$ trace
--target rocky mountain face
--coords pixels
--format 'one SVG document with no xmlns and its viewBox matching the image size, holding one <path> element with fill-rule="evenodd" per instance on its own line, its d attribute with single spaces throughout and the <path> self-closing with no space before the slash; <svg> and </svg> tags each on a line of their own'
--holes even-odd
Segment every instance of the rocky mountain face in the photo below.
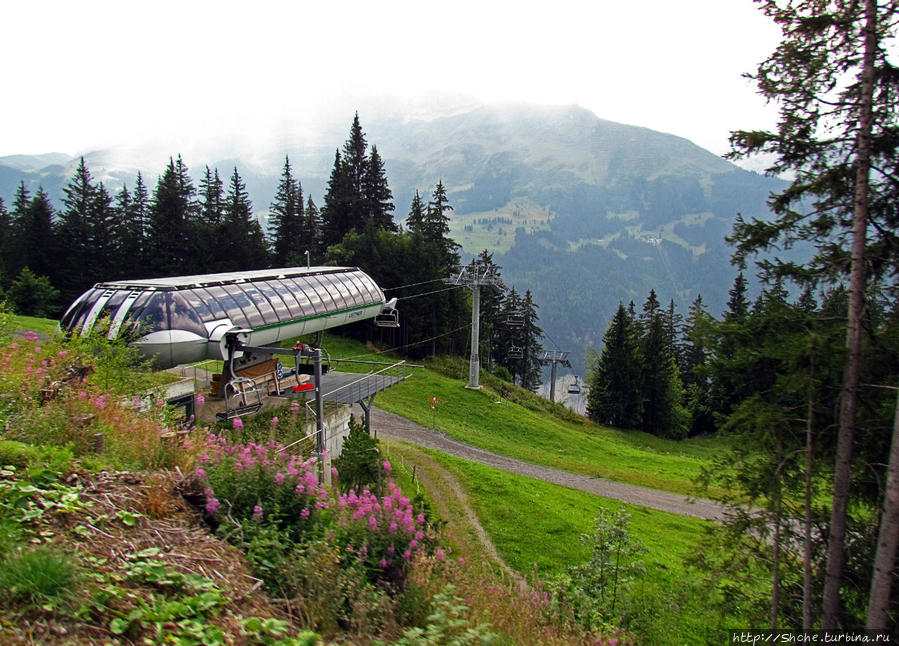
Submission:
<svg viewBox="0 0 899 646">
<path fill-rule="evenodd" d="M 530 288 L 538 305 L 547 348 L 571 350 L 577 372 L 583 372 L 586 347 L 599 347 L 608 320 L 620 301 L 634 301 L 638 309 L 652 288 L 665 306 L 671 298 L 682 314 L 699 293 L 712 314 L 720 314 L 736 272 L 729 264 L 730 251 L 724 241 L 738 212 L 747 217 L 765 217 L 767 195 L 783 186 L 782 181 L 748 172 L 680 137 L 602 120 L 589 111 L 573 106 L 483 106 L 450 116 L 424 120 L 386 118 L 362 123 L 369 143 L 376 145 L 385 163 L 399 222 L 404 218 L 416 188 L 426 198 L 441 178 L 453 206 L 452 232 L 468 257 L 486 248 L 494 252 L 506 283 L 521 292 Z M 228 177 L 235 165 L 246 183 L 257 214 L 263 217 L 274 195 L 284 156 L 288 155 L 306 193 L 321 205 L 335 150 L 341 147 L 346 134 L 335 133 L 332 146 L 301 146 L 288 140 L 247 156 L 185 160 L 197 183 L 206 164 Z M 0 194 L 9 206 L 20 180 L 33 191 L 41 184 L 58 206 L 77 159 L 61 155 L 0 157 Z M 84 154 L 89 169 L 113 194 L 125 182 L 131 187 L 139 169 L 151 190 L 167 159 L 142 161 L 136 152 L 98 151 Z"/>
</svg>

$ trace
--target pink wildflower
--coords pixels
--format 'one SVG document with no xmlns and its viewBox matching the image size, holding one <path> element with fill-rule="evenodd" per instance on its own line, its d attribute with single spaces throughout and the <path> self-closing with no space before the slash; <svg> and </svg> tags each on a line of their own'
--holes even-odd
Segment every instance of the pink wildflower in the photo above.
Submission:
<svg viewBox="0 0 899 646">
<path fill-rule="evenodd" d="M 253 515 L 255 519 L 262 519 L 263 514 L 263 510 L 261 506 L 257 504 L 257 505 L 254 506 L 253 511 Z"/>
<path fill-rule="evenodd" d="M 285 477 L 286 476 L 282 473 L 279 472 L 275 474 L 274 479 L 275 484 L 279 485 L 283 483 Z"/>
<path fill-rule="evenodd" d="M 445 561 L 446 557 L 446 553 L 444 549 L 442 548 L 438 548 L 435 553 L 437 559 L 441 561 Z"/>
<path fill-rule="evenodd" d="M 234 418 L 232 424 L 234 429 L 240 430 L 244 428 L 244 424 L 240 418 Z"/>
<path fill-rule="evenodd" d="M 279 419 L 277 416 L 273 416 L 271 420 L 272 427 L 273 426 L 277 426 L 279 423 Z"/>
<path fill-rule="evenodd" d="M 34 349 L 34 351 L 36 354 L 40 354 L 41 352 L 41 348 L 40 346 L 36 346 Z"/>
<path fill-rule="evenodd" d="M 205 404 L 205 398 L 202 393 L 198 393 L 196 396 L 196 404 L 201 406 Z"/>
<path fill-rule="evenodd" d="M 222 505 L 216 498 L 211 498 L 207 500 L 205 508 L 207 513 L 211 515 L 215 513 L 217 509 Z"/>
<path fill-rule="evenodd" d="M 308 519 L 310 515 L 310 511 L 309 509 L 304 507 L 301 511 L 300 514 L 301 518 L 306 519 Z"/>
<path fill-rule="evenodd" d="M 383 464 L 383 468 L 386 473 L 391 473 L 392 469 L 390 462 L 386 459 Z"/>
<path fill-rule="evenodd" d="M 196 477 L 202 480 L 206 479 L 207 475 L 205 470 L 203 468 L 199 467 L 195 470 L 195 473 Z"/>
<path fill-rule="evenodd" d="M 387 568 L 389 563 L 386 559 L 383 558 L 379 561 L 378 566 L 379 568 L 383 569 Z"/>
</svg>

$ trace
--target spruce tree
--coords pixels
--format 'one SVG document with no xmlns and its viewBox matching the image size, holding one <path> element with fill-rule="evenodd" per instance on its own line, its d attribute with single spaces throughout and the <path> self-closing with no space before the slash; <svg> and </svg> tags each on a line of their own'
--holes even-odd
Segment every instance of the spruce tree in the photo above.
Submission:
<svg viewBox="0 0 899 646">
<path fill-rule="evenodd" d="M 453 267 L 459 263 L 459 252 L 460 246 L 449 236 L 450 230 L 449 224 L 450 218 L 448 213 L 454 209 L 450 204 L 441 179 L 435 188 L 424 215 L 423 232 L 424 237 L 438 246 L 441 252 L 440 260 L 448 267 Z"/>
<path fill-rule="evenodd" d="M 223 233 L 219 258 L 219 266 L 221 271 L 238 271 L 265 268 L 268 264 L 268 253 L 265 238 L 259 223 L 253 214 L 251 203 L 243 181 L 235 167 L 230 182 L 224 206 Z"/>
<path fill-rule="evenodd" d="M 335 154 L 335 158 L 328 184 L 328 188 L 324 198 L 324 203 L 321 211 L 322 223 L 322 244 L 324 249 L 334 244 L 338 244 L 352 228 L 352 208 L 351 185 L 345 171 L 345 167 L 339 149 Z"/>
<path fill-rule="evenodd" d="M 323 224 L 321 214 L 310 195 L 306 203 L 303 221 L 303 227 L 300 236 L 305 242 L 303 250 L 303 255 L 308 249 L 310 256 L 309 261 L 313 262 L 314 259 L 322 254 L 323 246 Z"/>
<path fill-rule="evenodd" d="M 28 266 L 34 275 L 47 277 L 54 284 L 60 280 L 58 265 L 59 247 L 53 226 L 54 210 L 49 197 L 41 186 L 29 202 L 22 219 L 16 223 L 18 229 L 15 239 L 20 251 L 19 260 L 23 263 L 21 270 Z"/>
<path fill-rule="evenodd" d="M 148 224 L 148 268 L 153 276 L 171 276 L 188 274 L 203 264 L 208 259 L 198 257 L 198 248 L 196 244 L 196 235 L 197 205 L 193 186 L 180 155 L 177 162 L 171 157 L 167 167 L 159 178 L 152 199 Z"/>
<path fill-rule="evenodd" d="M 641 377 L 641 357 L 638 337 L 634 321 L 621 302 L 608 327 L 603 339 L 602 354 L 593 357 L 587 379 L 589 387 L 587 401 L 587 415 L 596 422 L 626 429 L 636 429 L 641 427 L 642 398 Z"/>
<path fill-rule="evenodd" d="M 270 207 L 269 225 L 271 236 L 271 245 L 273 256 L 273 264 L 279 268 L 299 264 L 309 246 L 309 238 L 304 236 L 306 226 L 302 190 L 299 182 L 294 178 L 288 157 L 285 157 L 285 162 L 275 198 Z"/>
<path fill-rule="evenodd" d="M 28 211 L 32 196 L 21 179 L 15 194 L 10 214 L 9 255 L 6 259 L 6 265 L 10 281 L 27 263 L 27 250 L 23 239 L 26 234 Z"/>
<path fill-rule="evenodd" d="M 537 305 L 534 301 L 530 290 L 526 290 L 522 305 L 522 310 L 524 317 L 524 323 L 522 327 L 524 355 L 520 383 L 524 387 L 535 392 L 540 385 L 540 375 L 543 365 L 540 359 L 543 349 L 541 341 L 543 337 L 543 331 L 537 324 L 538 320 Z"/>
<path fill-rule="evenodd" d="M 418 189 L 416 189 L 411 203 L 408 215 L 405 221 L 405 227 L 408 231 L 420 233 L 424 236 L 425 222 L 425 207 Z"/>
<path fill-rule="evenodd" d="M 93 246 L 95 239 L 92 230 L 95 210 L 99 205 L 97 198 L 97 186 L 93 183 L 92 176 L 82 156 L 72 178 L 64 188 L 63 210 L 60 212 L 56 228 L 59 239 L 66 242 L 61 250 L 62 255 L 59 260 L 60 274 L 60 287 L 63 299 L 70 302 L 82 293 L 92 283 L 103 279 L 96 276 L 96 263 L 98 258 L 102 262 L 106 260 Z M 31 267 L 38 274 L 43 273 Z"/>
<path fill-rule="evenodd" d="M 384 165 L 375 145 L 372 145 L 370 156 L 366 165 L 362 186 L 365 225 L 396 232 L 397 228 L 392 213 L 395 207 L 392 201 L 393 196 L 388 184 Z"/>
<path fill-rule="evenodd" d="M 685 405 L 690 416 L 689 431 L 691 435 L 710 434 L 717 430 L 712 409 L 710 378 L 710 355 L 714 342 L 713 338 L 714 320 L 704 309 L 701 294 L 692 303 L 684 327 L 683 335 L 684 343 L 681 354 L 680 372 L 685 394 Z"/>
<path fill-rule="evenodd" d="M 675 359 L 666 329 L 664 313 L 660 311 L 653 291 L 645 303 L 641 320 L 641 354 L 643 360 L 641 378 L 642 390 L 642 430 L 655 435 L 674 438 L 682 437 L 686 431 L 686 414 L 683 408 L 683 391 Z"/>
</svg>

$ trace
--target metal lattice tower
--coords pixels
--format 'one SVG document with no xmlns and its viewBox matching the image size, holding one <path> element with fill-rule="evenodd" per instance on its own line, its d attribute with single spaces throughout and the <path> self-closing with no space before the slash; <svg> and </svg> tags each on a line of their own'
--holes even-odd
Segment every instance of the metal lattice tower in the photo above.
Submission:
<svg viewBox="0 0 899 646">
<path fill-rule="evenodd" d="M 556 374 L 556 368 L 559 363 L 571 369 L 571 365 L 568 359 L 569 351 L 544 351 L 539 359 L 542 364 L 551 363 L 551 369 L 550 401 L 554 402 Z"/>
<path fill-rule="evenodd" d="M 500 267 L 488 265 L 475 261 L 468 265 L 461 266 L 455 276 L 444 281 L 449 284 L 469 287 L 472 291 L 472 326 L 469 373 L 469 381 L 465 388 L 474 389 L 479 389 L 479 371 L 480 367 L 479 352 L 480 286 L 496 286 L 504 288 L 501 278 L 495 273 Z"/>
</svg>

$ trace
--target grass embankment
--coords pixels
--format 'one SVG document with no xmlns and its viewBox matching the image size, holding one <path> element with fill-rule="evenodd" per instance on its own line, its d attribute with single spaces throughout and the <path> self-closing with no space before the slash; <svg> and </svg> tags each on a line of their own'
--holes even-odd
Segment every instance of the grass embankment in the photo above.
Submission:
<svg viewBox="0 0 899 646">
<path fill-rule="evenodd" d="M 517 388 L 504 385 L 488 375 L 482 377 L 482 390 L 474 391 L 463 388 L 467 380 L 467 362 L 456 360 L 442 363 L 439 371 L 429 367 L 417 369 L 412 378 L 378 395 L 375 402 L 377 406 L 428 427 L 433 425 L 453 438 L 499 454 L 583 475 L 607 478 L 622 482 L 685 495 L 696 493 L 694 484 L 701 472 L 724 447 L 721 439 L 702 438 L 677 441 L 664 439 L 636 431 L 624 431 L 601 426 Z M 357 343 L 329 335 L 323 342 L 333 357 L 387 361 L 384 356 Z M 431 397 L 440 398 L 435 415 L 428 402 Z M 349 370 L 352 364 L 340 365 L 339 370 Z"/>
<path fill-rule="evenodd" d="M 434 498 L 448 499 L 452 517 L 447 527 L 456 551 L 472 560 L 485 562 L 502 571 L 478 537 L 479 529 L 466 522 L 464 505 L 470 505 L 497 552 L 501 563 L 531 578 L 564 578 L 571 567 L 581 565 L 590 559 L 590 547 L 582 542 L 581 537 L 592 535 L 594 519 L 601 508 L 613 512 L 622 508 L 630 517 L 630 535 L 648 550 L 641 558 L 646 571 L 634 579 L 626 595 L 622 592 L 616 616 L 646 644 L 694 644 L 717 643 L 727 623 L 740 624 L 742 619 L 720 613 L 710 601 L 711 592 L 700 581 L 699 574 L 685 566 L 686 559 L 694 553 L 709 522 L 641 507 L 505 472 L 433 451 L 415 448 L 396 442 L 388 444 L 394 463 L 400 455 L 410 470 L 414 464 L 418 473 L 448 472 L 453 486 L 461 483 L 463 491 L 445 491 L 448 482 L 438 482 L 434 491 L 428 486 Z"/>
</svg>

